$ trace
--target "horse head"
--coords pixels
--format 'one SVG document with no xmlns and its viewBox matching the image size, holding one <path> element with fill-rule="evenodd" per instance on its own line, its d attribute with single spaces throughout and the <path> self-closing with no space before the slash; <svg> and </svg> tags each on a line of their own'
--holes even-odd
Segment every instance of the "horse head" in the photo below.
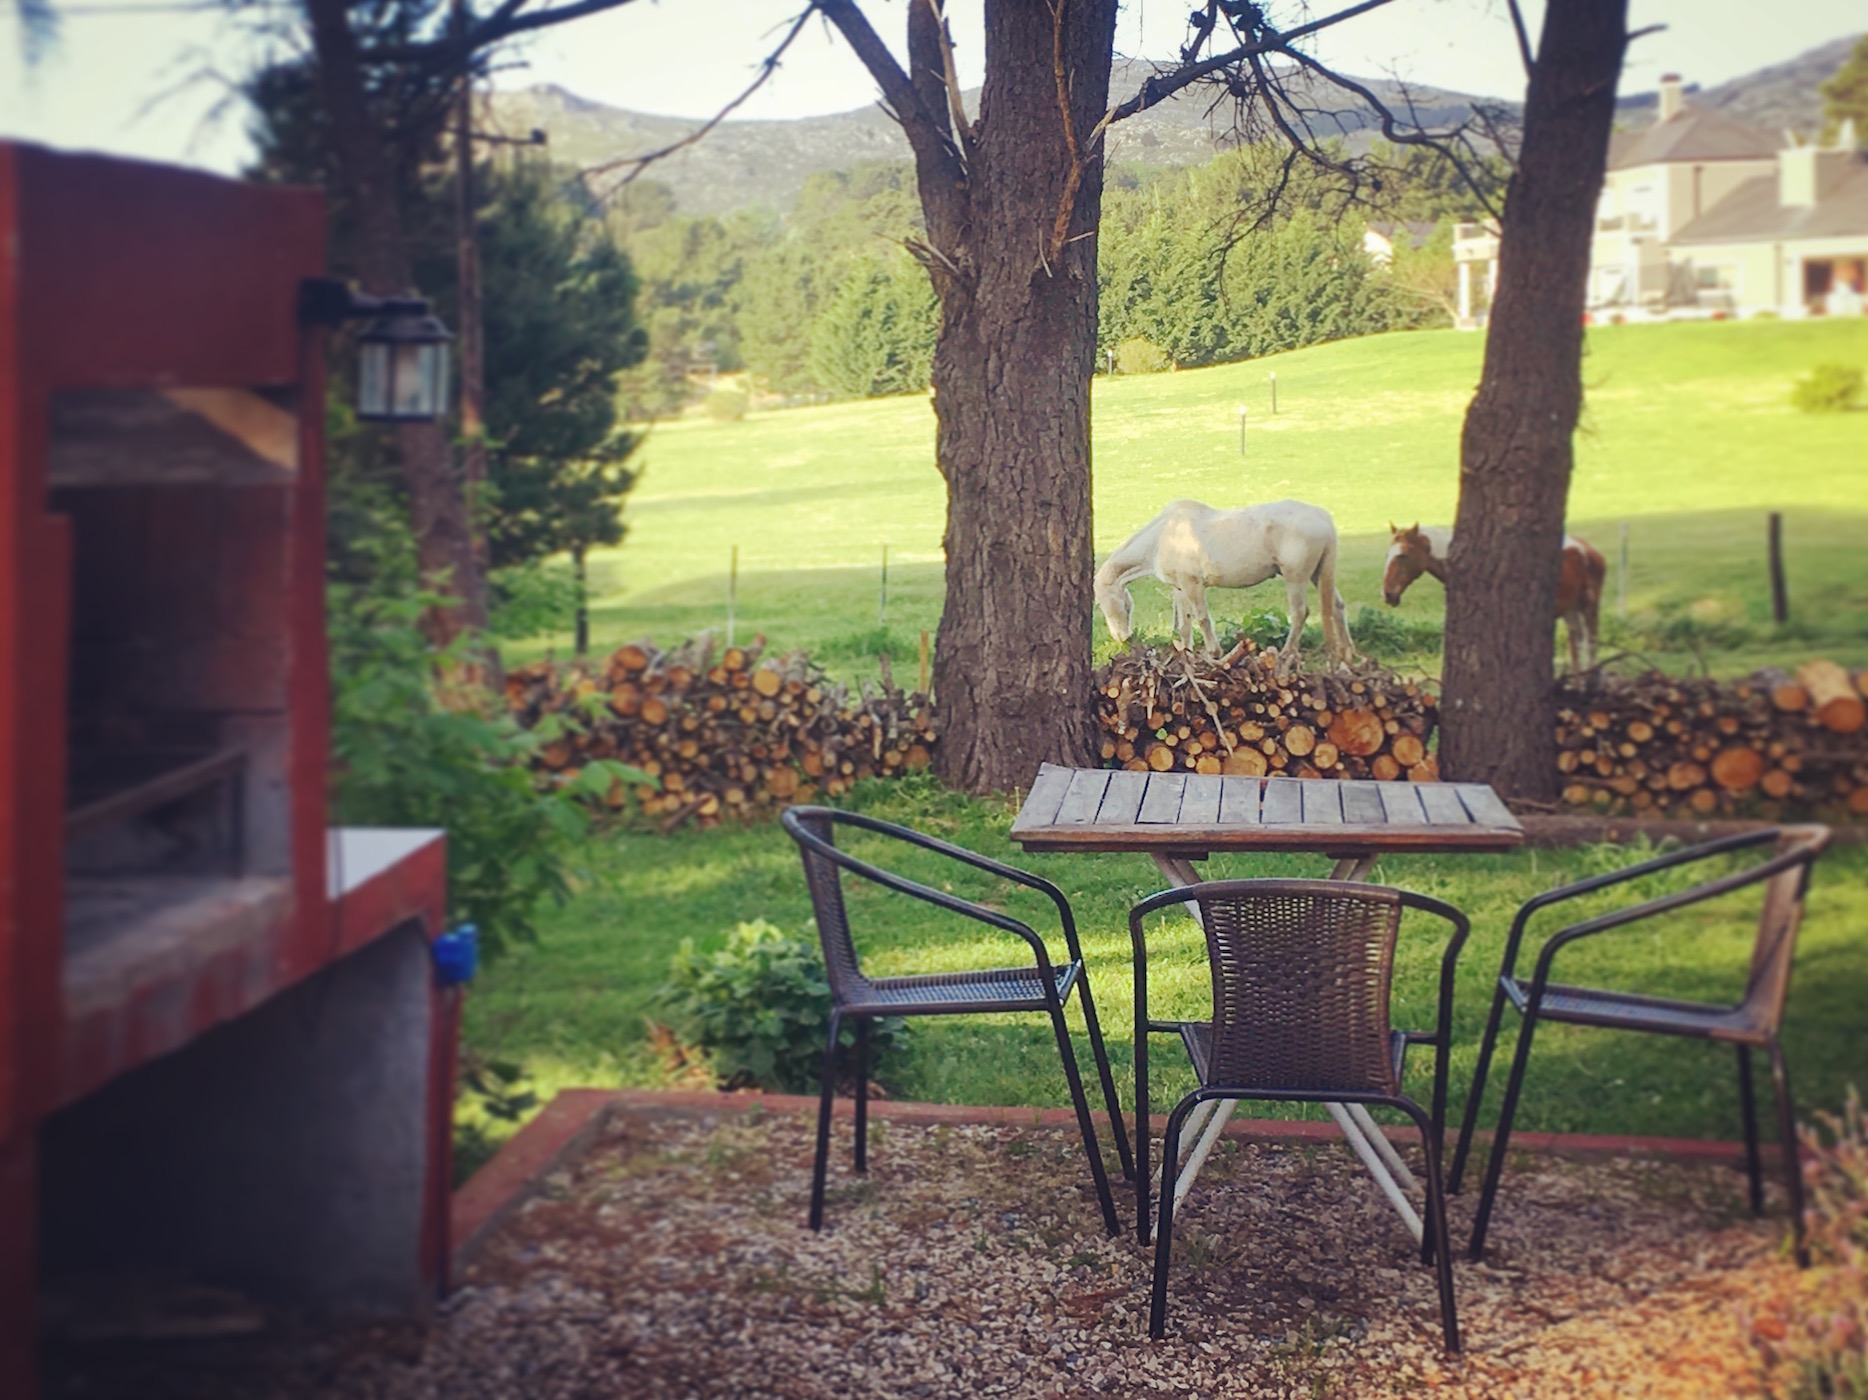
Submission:
<svg viewBox="0 0 1868 1400">
<path fill-rule="evenodd" d="M 1432 556 L 1432 544 L 1421 531 L 1418 523 L 1403 529 L 1396 528 L 1390 521 L 1391 541 L 1382 580 L 1383 597 L 1388 606 L 1397 606 L 1404 592 L 1427 568 Z"/>
<path fill-rule="evenodd" d="M 1094 583 L 1096 601 L 1104 616 L 1112 638 L 1119 644 L 1127 644 L 1132 630 L 1133 600 L 1127 587 L 1120 582 L 1120 570 L 1113 559 L 1104 564 L 1097 572 Z"/>
</svg>

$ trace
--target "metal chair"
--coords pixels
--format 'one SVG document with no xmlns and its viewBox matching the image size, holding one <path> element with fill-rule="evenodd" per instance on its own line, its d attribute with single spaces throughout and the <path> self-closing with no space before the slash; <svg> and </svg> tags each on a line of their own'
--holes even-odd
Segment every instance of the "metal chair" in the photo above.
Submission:
<svg viewBox="0 0 1868 1400">
<path fill-rule="evenodd" d="M 802 805 L 785 810 L 781 822 L 800 848 L 833 996 L 820 1088 L 820 1105 L 809 1224 L 816 1231 L 822 1224 L 837 1050 L 842 1022 L 853 1021 L 856 1029 L 855 1172 L 866 1172 L 867 1032 L 871 1019 L 883 1017 L 1043 1011 L 1050 1016 L 1107 1230 L 1114 1237 L 1120 1228 L 1063 1010 L 1073 988 L 1078 994 L 1125 1176 L 1133 1172 L 1133 1162 L 1070 907 L 1061 889 L 1038 877 L 904 827 L 854 813 Z M 871 979 L 863 971 L 853 941 L 840 878 L 844 872 L 1013 934 L 1029 943 L 1034 959 L 1029 966 Z M 1042 938 L 1026 924 L 984 906 L 923 885 L 856 858 L 835 847 L 834 830 L 838 824 L 884 836 L 991 873 L 1045 893 L 1056 903 L 1069 958 L 1054 964 Z"/>
<path fill-rule="evenodd" d="M 1202 1103 L 1236 1099 L 1392 1107 L 1410 1116 L 1422 1133 L 1426 1165 L 1422 1258 L 1436 1266 L 1446 1349 L 1460 1348 L 1440 1165 L 1455 968 L 1470 925 L 1451 905 L 1406 891 L 1347 881 L 1262 879 L 1212 882 L 1162 891 L 1133 906 L 1130 917 L 1135 966 L 1136 1172 L 1139 1236 L 1148 1244 L 1151 1202 L 1147 1034 L 1177 1033 L 1189 1054 L 1199 1085 L 1170 1112 L 1165 1134 L 1149 1335 L 1163 1337 L 1180 1141 L 1189 1115 Z M 1148 1015 L 1144 917 L 1175 904 L 1196 904 L 1208 945 L 1213 992 L 1213 1019 L 1199 1022 L 1152 1021 Z M 1437 1023 L 1432 1031 L 1396 1031 L 1390 1025 L 1391 967 L 1403 908 L 1433 913 L 1453 927 L 1442 961 Z M 1432 1045 L 1435 1055 L 1432 1107 L 1428 1112 L 1401 1090 L 1403 1059 L 1410 1044 Z"/>
<path fill-rule="evenodd" d="M 1522 1023 L 1469 1244 L 1470 1258 L 1481 1259 L 1536 1026 L 1541 1020 L 1720 1041 L 1736 1045 L 1752 1213 L 1762 1214 L 1762 1182 L 1750 1050 L 1761 1047 L 1770 1054 L 1798 1263 L 1807 1266 L 1794 1110 L 1779 1036 L 1796 938 L 1811 868 L 1831 835 L 1825 826 L 1809 825 L 1761 830 L 1705 843 L 1541 894 L 1522 905 L 1511 926 L 1449 1177 L 1449 1190 L 1459 1190 L 1506 1002 L 1520 1012 Z M 1747 988 L 1737 1005 L 1706 1004 L 1552 982 L 1552 963 L 1557 953 L 1572 942 L 1759 884 L 1766 885 Z M 1514 973 L 1528 919 L 1544 908 L 1640 877 L 1766 844 L 1775 848 L 1769 860 L 1682 891 L 1565 926 L 1544 942 L 1528 984 Z"/>
</svg>

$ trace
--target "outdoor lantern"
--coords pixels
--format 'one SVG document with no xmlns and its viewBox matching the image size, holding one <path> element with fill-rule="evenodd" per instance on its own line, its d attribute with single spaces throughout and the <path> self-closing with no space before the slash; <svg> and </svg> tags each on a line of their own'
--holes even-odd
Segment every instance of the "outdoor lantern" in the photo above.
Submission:
<svg viewBox="0 0 1868 1400">
<path fill-rule="evenodd" d="M 446 414 L 449 382 L 449 343 L 454 337 L 434 315 L 397 314 L 376 318 L 359 336 L 357 416 L 360 420 L 386 422 L 436 421 Z"/>
<path fill-rule="evenodd" d="M 309 278 L 300 283 L 298 316 L 302 323 L 335 328 L 354 320 L 369 320 L 359 337 L 357 415 L 360 420 L 380 422 L 434 422 L 446 415 L 449 389 L 449 344 L 454 338 L 442 322 L 432 315 L 428 301 L 415 296 L 377 297 L 360 293 L 347 284 L 332 278 Z"/>
</svg>

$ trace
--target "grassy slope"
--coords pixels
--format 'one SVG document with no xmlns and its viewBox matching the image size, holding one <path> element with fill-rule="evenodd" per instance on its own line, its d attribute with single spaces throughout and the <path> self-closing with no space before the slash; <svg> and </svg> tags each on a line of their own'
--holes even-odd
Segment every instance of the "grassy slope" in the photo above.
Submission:
<svg viewBox="0 0 1868 1400">
<path fill-rule="evenodd" d="M 1704 659 L 1725 673 L 1822 652 L 1868 664 L 1868 574 L 1858 543 L 1868 532 L 1868 413 L 1807 416 L 1788 407 L 1788 385 L 1819 361 L 1868 362 L 1868 322 L 1754 322 L 1601 328 L 1591 331 L 1585 372 L 1589 394 L 1572 495 L 1572 523 L 1615 559 L 1618 522 L 1630 522 L 1629 612 L 1636 623 L 1662 609 L 1727 629 Z M 691 420 L 657 427 L 640 457 L 647 471 L 630 504 L 630 540 L 595 559 L 597 645 L 648 635 L 669 640 L 724 621 L 728 549 L 739 546 L 741 635 L 763 629 L 777 646 L 808 645 L 844 674 L 866 673 L 875 642 L 881 546 L 890 545 L 889 622 L 898 661 L 939 618 L 943 487 L 932 465 L 933 420 L 927 401 L 912 397 L 761 414 L 734 425 Z M 1386 521 L 1449 522 L 1455 506 L 1459 423 L 1477 378 L 1482 338 L 1448 331 L 1370 337 L 1235 366 L 1096 382 L 1096 548 L 1106 552 L 1173 497 L 1187 495 L 1226 505 L 1293 495 L 1331 508 L 1345 539 L 1343 581 L 1351 605 L 1377 605 Z M 1771 633 L 1763 558 L 1764 512 L 1785 511 L 1794 623 L 1785 635 Z M 1283 602 L 1276 583 L 1245 595 L 1215 594 L 1220 614 Z M 1437 621 L 1443 602 L 1430 580 L 1406 597 L 1403 615 Z M 1165 626 L 1165 593 L 1153 584 L 1137 590 L 1140 623 Z M 1653 650 L 1653 640 L 1608 621 L 1610 638 Z M 1238 455 L 1238 405 L 1250 410 L 1249 456 Z M 1277 370 L 1280 413 L 1269 415 L 1266 375 Z M 1678 666 L 1698 659 L 1679 649 L 1656 658 Z"/>
</svg>

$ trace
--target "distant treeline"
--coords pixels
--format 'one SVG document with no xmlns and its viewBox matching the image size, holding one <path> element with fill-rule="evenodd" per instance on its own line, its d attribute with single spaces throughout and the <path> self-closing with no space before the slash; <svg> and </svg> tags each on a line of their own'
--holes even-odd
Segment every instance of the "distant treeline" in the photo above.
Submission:
<svg viewBox="0 0 1868 1400">
<path fill-rule="evenodd" d="M 1099 259 L 1101 291 L 1099 369 L 1114 359 L 1123 371 L 1199 365 L 1257 356 L 1327 340 L 1448 322 L 1452 293 L 1451 221 L 1476 215 L 1476 204 L 1450 170 L 1416 151 L 1375 151 L 1379 174 L 1350 196 L 1334 173 L 1299 164 L 1266 147 L 1240 147 L 1192 169 L 1113 171 L 1104 200 Z M 649 332 L 650 357 L 623 380 L 632 416 L 658 417 L 693 399 L 714 375 L 747 371 L 758 388 L 794 399 L 849 398 L 922 391 L 928 383 L 939 313 L 928 277 L 905 246 L 923 234 L 912 171 L 907 165 L 876 165 L 810 178 L 791 212 L 750 209 L 722 216 L 681 216 L 667 190 L 645 180 L 626 188 L 601 213 L 642 279 L 637 313 Z M 1394 258 L 1385 264 L 1364 251 L 1364 232 L 1371 223 L 1393 230 Z"/>
</svg>

